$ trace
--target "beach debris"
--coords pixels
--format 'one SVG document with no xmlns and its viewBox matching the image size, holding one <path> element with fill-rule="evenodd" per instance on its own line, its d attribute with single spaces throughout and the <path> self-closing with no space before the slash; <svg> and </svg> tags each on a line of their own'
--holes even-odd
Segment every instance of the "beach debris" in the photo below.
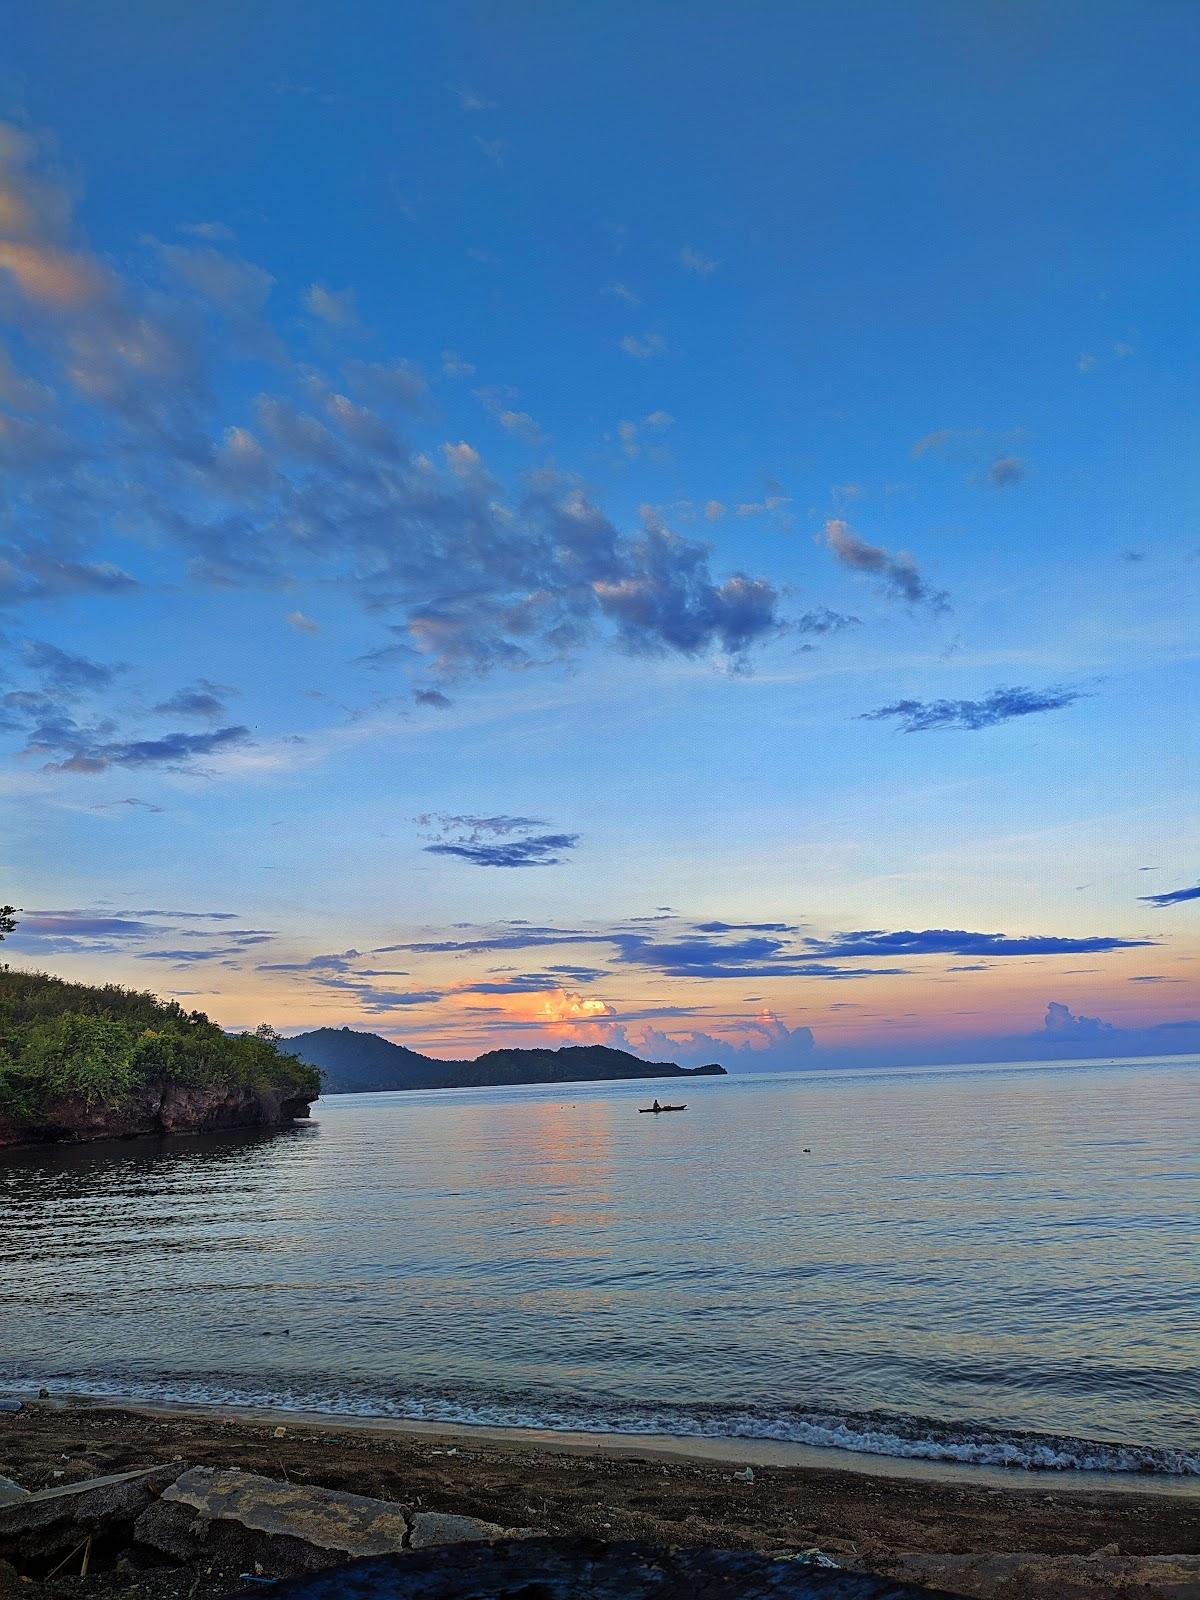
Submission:
<svg viewBox="0 0 1200 1600">
<path fill-rule="evenodd" d="M 352 1559 L 433 1546 L 527 1536 L 529 1530 L 516 1530 L 468 1517 L 433 1511 L 409 1511 L 393 1502 L 312 1486 L 279 1481 L 231 1468 L 194 1467 L 182 1473 L 139 1518 L 135 1530 L 136 1543 L 147 1552 L 179 1562 L 208 1561 L 286 1576 L 313 1571 Z"/>
<path fill-rule="evenodd" d="M 23 1402 L 14 1398 L 0 1398 L 0 1413 L 16 1413 L 20 1412 L 24 1409 Z"/>
<path fill-rule="evenodd" d="M 840 1564 L 831 1557 L 817 1547 L 810 1547 L 805 1550 L 780 1554 L 777 1559 L 804 1565 L 814 1566 L 822 1569 L 841 1570 Z"/>
<path fill-rule="evenodd" d="M 136 1521 L 180 1472 L 178 1462 L 93 1478 L 32 1493 L 0 1505 L 0 1554 L 20 1569 L 33 1562 L 41 1571 L 58 1563 L 66 1566 L 75 1555 L 92 1555 L 91 1539 L 108 1551 L 129 1544 Z"/>
<path fill-rule="evenodd" d="M 285 1437 L 287 1432 L 286 1427 L 282 1426 L 277 1426 L 274 1430 L 273 1437 L 277 1439 L 281 1439 Z"/>
<path fill-rule="evenodd" d="M 12 1503 L 27 1498 L 30 1492 L 10 1478 L 0 1475 L 0 1506 Z"/>
<path fill-rule="evenodd" d="M 735 1471 L 732 1475 L 735 1480 L 743 1482 L 752 1483 L 755 1479 L 755 1475 L 752 1467 L 746 1466 L 745 1468 Z"/>
</svg>

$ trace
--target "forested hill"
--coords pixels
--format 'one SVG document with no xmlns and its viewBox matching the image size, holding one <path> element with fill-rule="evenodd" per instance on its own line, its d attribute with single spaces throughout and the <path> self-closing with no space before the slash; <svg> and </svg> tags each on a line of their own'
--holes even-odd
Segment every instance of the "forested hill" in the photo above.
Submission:
<svg viewBox="0 0 1200 1600">
<path fill-rule="evenodd" d="M 231 1036 L 200 1012 L 186 1012 L 178 1003 L 114 985 L 92 986 L 0 965 L 0 1145 L 51 1140 L 71 1141 L 240 1127 L 273 1127 L 304 1115 L 319 1091 L 318 1073 L 279 1049 L 272 1029 Z"/>
<path fill-rule="evenodd" d="M 600 1045 L 495 1050 L 472 1060 L 442 1061 L 393 1043 L 375 1034 L 343 1029 L 323 1028 L 287 1039 L 281 1046 L 322 1071 L 324 1093 L 540 1084 L 724 1075 L 725 1069 L 715 1063 L 689 1070 L 674 1063 L 646 1062 L 625 1051 Z"/>
</svg>

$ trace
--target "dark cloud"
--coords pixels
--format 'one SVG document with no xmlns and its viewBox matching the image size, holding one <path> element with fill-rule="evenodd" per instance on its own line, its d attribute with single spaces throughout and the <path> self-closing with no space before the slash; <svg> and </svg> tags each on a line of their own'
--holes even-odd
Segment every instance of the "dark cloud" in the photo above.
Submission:
<svg viewBox="0 0 1200 1600">
<path fill-rule="evenodd" d="M 461 858 L 476 866 L 513 868 L 560 865 L 564 854 L 576 848 L 581 837 L 577 834 L 544 834 L 493 842 L 445 842 L 424 846 L 425 852 Z"/>
<path fill-rule="evenodd" d="M 1108 936 L 1067 937 L 1053 936 L 1012 936 L 956 930 L 933 929 L 920 931 L 863 930 L 839 934 L 824 940 L 810 939 L 805 941 L 806 949 L 824 958 L 843 959 L 851 957 L 905 957 L 942 954 L 986 957 L 1085 954 L 1148 946 L 1157 942 L 1149 939 L 1127 939 Z"/>
<path fill-rule="evenodd" d="M 897 967 L 840 967 L 825 961 L 803 960 L 785 939 L 763 936 L 729 940 L 697 934 L 689 937 L 656 942 L 642 935 L 615 933 L 611 941 L 617 946 L 619 962 L 652 968 L 667 976 L 706 979 L 773 977 L 808 977 L 834 979 L 855 979 L 870 976 L 901 975 L 908 969 Z"/>
<path fill-rule="evenodd" d="M 239 692 L 233 687 L 201 678 L 191 685 L 183 687 L 153 708 L 156 714 L 198 717 L 203 720 L 216 721 L 227 713 L 227 700 Z"/>
<path fill-rule="evenodd" d="M 893 719 L 901 722 L 906 733 L 944 728 L 957 728 L 975 731 L 1024 716 L 1063 708 L 1085 697 L 1082 692 L 1059 688 L 1037 690 L 1021 687 L 1000 687 L 981 700 L 899 701 L 860 715 L 860 720 L 878 721 Z"/>
<path fill-rule="evenodd" d="M 1140 901 L 1152 904 L 1161 908 L 1193 900 L 1200 899 L 1200 883 L 1193 886 L 1151 895 L 1138 897 Z"/>
<path fill-rule="evenodd" d="M 580 835 L 564 833 L 532 833 L 532 829 L 546 826 L 546 819 L 522 816 L 427 813 L 416 817 L 418 825 L 435 830 L 435 842 L 425 845 L 426 852 L 457 857 L 477 866 L 511 868 L 558 865 L 562 863 L 563 854 L 576 848 Z"/>
<path fill-rule="evenodd" d="M 172 768 L 184 767 L 199 757 L 216 754 L 245 745 L 250 741 L 250 730 L 243 726 L 230 726 L 205 733 L 174 732 L 157 739 L 119 740 L 107 737 L 113 731 L 111 724 L 103 723 L 90 727 L 81 726 L 64 715 L 41 720 L 31 730 L 26 748 L 29 754 L 60 755 L 61 759 L 47 763 L 48 770 L 81 773 L 97 773 L 112 767 L 136 768 L 157 766 Z"/>
<path fill-rule="evenodd" d="M 451 699 L 439 690 L 430 688 L 420 688 L 414 691 L 413 697 L 416 704 L 436 709 L 449 709 L 453 703 Z"/>
<path fill-rule="evenodd" d="M 931 589 L 920 574 L 912 557 L 904 551 L 894 554 L 882 547 L 869 544 L 858 536 L 844 520 L 834 518 L 826 521 L 823 532 L 824 541 L 844 566 L 879 578 L 886 593 L 911 605 L 926 605 L 936 612 L 948 610 L 949 598 L 945 592 Z"/>
</svg>

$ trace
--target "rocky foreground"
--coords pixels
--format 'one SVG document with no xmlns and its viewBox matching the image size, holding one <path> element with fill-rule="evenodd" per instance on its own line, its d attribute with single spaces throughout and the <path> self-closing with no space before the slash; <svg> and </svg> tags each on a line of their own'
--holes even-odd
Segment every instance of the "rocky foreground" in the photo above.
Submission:
<svg viewBox="0 0 1200 1600">
<path fill-rule="evenodd" d="M 349 1559 L 376 1559 L 484 1540 L 518 1577 L 535 1558 L 546 1567 L 538 1594 L 558 1594 L 550 1575 L 577 1559 L 631 1593 L 674 1594 L 669 1587 L 639 1590 L 628 1575 L 667 1550 L 756 1552 L 773 1559 L 769 1567 L 742 1564 L 741 1577 L 706 1567 L 713 1594 L 833 1595 L 821 1575 L 875 1574 L 890 1583 L 841 1587 L 865 1600 L 921 1590 L 1000 1600 L 1200 1600 L 1200 1497 L 1064 1490 L 1049 1476 L 1044 1489 L 1008 1489 L 987 1481 L 918 1479 L 793 1467 L 760 1467 L 632 1449 L 618 1453 L 490 1438 L 180 1412 L 158 1413 L 45 1403 L 0 1415 L 0 1470 L 13 1481 L 0 1512 L 0 1560 L 6 1560 L 10 1592 L 29 1600 L 104 1600 L 119 1593 L 149 1600 L 212 1600 L 276 1578 L 275 1593 L 325 1594 L 314 1576 Z M 694 1562 L 681 1592 L 708 1593 Z"/>
</svg>

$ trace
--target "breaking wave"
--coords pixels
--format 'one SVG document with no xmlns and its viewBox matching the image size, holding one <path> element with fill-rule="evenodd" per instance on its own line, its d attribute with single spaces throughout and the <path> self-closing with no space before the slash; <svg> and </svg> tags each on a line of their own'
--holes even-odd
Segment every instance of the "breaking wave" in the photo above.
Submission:
<svg viewBox="0 0 1200 1600">
<path fill-rule="evenodd" d="M 263 1387 L 252 1380 L 225 1384 L 176 1378 L 115 1380 L 64 1376 L 43 1381 L 54 1396 L 281 1410 L 320 1413 L 346 1419 L 381 1419 L 500 1428 L 707 1439 L 779 1441 L 867 1455 L 1029 1471 L 1105 1473 L 1200 1477 L 1200 1449 L 1186 1450 L 998 1428 L 972 1423 L 947 1424 L 909 1415 L 802 1408 L 678 1406 L 617 1401 L 610 1405 L 565 1397 L 438 1393 L 383 1395 L 337 1387 L 294 1386 Z M 10 1382 L 6 1392 L 28 1394 L 36 1385 Z"/>
</svg>

